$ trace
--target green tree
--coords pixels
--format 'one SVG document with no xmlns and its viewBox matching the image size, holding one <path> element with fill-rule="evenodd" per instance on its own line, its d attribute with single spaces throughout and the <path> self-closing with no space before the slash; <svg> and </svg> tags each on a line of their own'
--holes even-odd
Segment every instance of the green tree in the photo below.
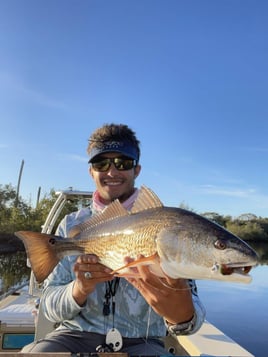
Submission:
<svg viewBox="0 0 268 357">
<path fill-rule="evenodd" d="M 268 235 L 267 234 L 264 230 L 259 222 L 249 221 L 242 221 L 237 220 L 233 221 L 227 222 L 227 229 L 239 237 L 244 240 L 266 240 L 268 239 Z"/>
<path fill-rule="evenodd" d="M 14 205 L 16 197 L 16 191 L 14 187 L 10 184 L 2 185 L 0 183 L 0 210 L 7 208 Z"/>
<path fill-rule="evenodd" d="M 224 227 L 226 227 L 227 222 L 231 220 L 231 216 L 223 216 L 215 212 L 206 212 L 201 215 L 208 219 L 219 224 L 220 225 Z"/>
<path fill-rule="evenodd" d="M 15 230 L 23 228 L 25 226 L 25 222 L 30 215 L 31 207 L 28 205 L 19 197 L 16 202 L 16 191 L 14 187 L 10 184 L 7 185 L 0 185 L 0 232 L 11 233 Z"/>
</svg>

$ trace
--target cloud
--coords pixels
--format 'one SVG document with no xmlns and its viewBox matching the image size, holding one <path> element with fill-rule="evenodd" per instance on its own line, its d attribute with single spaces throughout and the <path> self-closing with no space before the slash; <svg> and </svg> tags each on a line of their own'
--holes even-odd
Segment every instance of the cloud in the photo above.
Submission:
<svg viewBox="0 0 268 357">
<path fill-rule="evenodd" d="M 226 187 L 221 187 L 213 185 L 201 185 L 196 189 L 200 192 L 198 193 L 206 194 L 224 196 L 236 197 L 245 198 L 251 197 L 256 194 L 256 189 L 248 188 L 250 189 L 241 189 Z"/>
<path fill-rule="evenodd" d="M 251 205 L 259 209 L 268 209 L 268 196 L 264 194 L 260 193 L 259 189 L 253 188 L 244 188 L 226 187 L 222 187 L 211 185 L 203 185 L 196 188 L 196 194 L 212 195 L 226 197 L 243 199 L 243 202 L 247 202 L 247 205 Z"/>
</svg>

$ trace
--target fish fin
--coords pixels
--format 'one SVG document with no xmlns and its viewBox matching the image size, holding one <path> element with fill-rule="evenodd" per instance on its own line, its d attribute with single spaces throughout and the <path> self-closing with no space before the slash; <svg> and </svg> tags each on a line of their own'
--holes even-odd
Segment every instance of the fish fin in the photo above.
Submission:
<svg viewBox="0 0 268 357">
<path fill-rule="evenodd" d="M 81 232 L 80 224 L 74 226 L 69 230 L 68 234 L 68 238 L 74 239 L 75 237 L 79 236 L 79 235 Z"/>
<path fill-rule="evenodd" d="M 86 221 L 75 226 L 69 231 L 68 236 L 72 238 L 77 235 L 81 232 L 89 228 L 97 225 L 103 223 L 107 223 L 107 221 L 110 221 L 116 218 L 125 216 L 129 215 L 129 213 L 117 199 L 111 203 L 101 212 L 94 215 L 89 219 Z"/>
<path fill-rule="evenodd" d="M 159 276 L 164 276 L 164 275 L 160 267 L 159 261 L 159 257 L 157 253 L 147 257 L 143 257 L 136 259 L 133 261 L 119 268 L 114 270 L 112 273 L 118 276 L 125 277 L 138 277 L 139 275 L 140 274 L 136 271 L 132 269 L 137 267 L 140 266 L 149 266 L 151 272 L 156 275 Z"/>
<path fill-rule="evenodd" d="M 140 212 L 148 209 L 155 208 L 163 207 L 163 204 L 156 194 L 150 189 L 147 187 L 143 185 L 139 191 L 138 197 L 137 198 L 131 210 L 131 214 Z"/>
<path fill-rule="evenodd" d="M 50 242 L 51 239 L 54 239 L 55 236 L 48 234 L 38 232 L 24 231 L 19 231 L 14 234 L 23 241 L 28 259 L 29 259 L 31 266 L 33 272 L 37 282 L 42 283 L 48 276 L 52 272 L 54 268 L 59 262 L 56 252 L 53 248 Z"/>
<path fill-rule="evenodd" d="M 88 220 L 73 227 L 71 229 L 68 234 L 68 238 L 73 238 L 79 235 L 83 231 L 99 224 L 107 222 L 117 218 L 127 216 L 130 214 L 137 213 L 147 209 L 163 207 L 162 203 L 156 194 L 150 189 L 143 185 L 139 191 L 138 196 L 130 212 L 122 205 L 118 199 L 109 204 L 103 211 L 94 215 Z"/>
</svg>

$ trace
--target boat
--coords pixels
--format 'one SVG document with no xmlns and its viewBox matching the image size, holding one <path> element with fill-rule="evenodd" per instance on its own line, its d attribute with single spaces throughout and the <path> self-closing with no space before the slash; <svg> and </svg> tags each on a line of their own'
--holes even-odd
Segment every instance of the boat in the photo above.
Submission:
<svg viewBox="0 0 268 357">
<path fill-rule="evenodd" d="M 21 349 L 26 345 L 34 340 L 41 338 L 54 329 L 54 325 L 49 321 L 45 317 L 41 312 L 40 305 L 41 286 L 36 281 L 32 272 L 29 281 L 17 287 L 4 296 L 0 301 L 0 356 L 15 356 L 32 355 L 25 353 L 20 353 Z M 253 357 L 253 355 L 208 321 L 206 319 L 199 331 L 192 335 L 174 337 L 168 335 L 164 340 L 167 350 L 175 356 L 211 356 Z M 85 202 L 92 198 L 92 192 L 84 191 L 75 191 L 71 189 L 58 192 L 56 201 L 50 211 L 42 228 L 42 233 L 51 233 L 64 207 L 68 201 Z M 97 353 L 93 356 L 100 356 L 127 357 L 126 353 Z M 77 354 L 66 353 L 54 354 L 46 353 L 46 357 L 58 355 L 62 357 L 69 356 L 73 357 Z M 40 356 L 45 354 L 34 354 Z M 76 355 L 82 357 L 83 354 Z"/>
</svg>

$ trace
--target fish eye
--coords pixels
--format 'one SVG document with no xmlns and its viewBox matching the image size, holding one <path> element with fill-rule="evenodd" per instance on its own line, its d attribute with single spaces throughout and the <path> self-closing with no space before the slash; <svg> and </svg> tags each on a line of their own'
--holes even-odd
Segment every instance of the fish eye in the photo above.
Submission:
<svg viewBox="0 0 268 357">
<path fill-rule="evenodd" d="M 218 239 L 214 244 L 215 248 L 220 249 L 218 250 L 222 250 L 226 249 L 226 245 L 225 241 L 224 241 L 220 239 Z"/>
<path fill-rule="evenodd" d="M 50 238 L 49 241 L 50 244 L 53 245 L 57 242 L 56 241 L 54 238 Z"/>
</svg>

